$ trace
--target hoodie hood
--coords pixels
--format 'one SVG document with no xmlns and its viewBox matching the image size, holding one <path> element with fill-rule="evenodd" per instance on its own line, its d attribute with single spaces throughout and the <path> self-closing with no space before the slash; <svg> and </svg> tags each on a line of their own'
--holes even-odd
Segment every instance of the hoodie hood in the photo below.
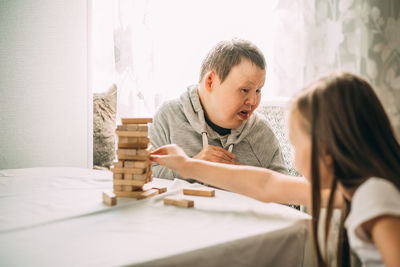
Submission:
<svg viewBox="0 0 400 267">
<path fill-rule="evenodd" d="M 203 143 L 205 134 L 207 139 L 219 139 L 224 149 L 228 149 L 229 146 L 234 145 L 242 141 L 248 134 L 251 130 L 254 125 L 259 119 L 254 112 L 241 126 L 234 129 L 231 129 L 231 133 L 229 135 L 221 136 L 209 126 L 205 120 L 204 110 L 201 104 L 198 92 L 198 85 L 197 84 L 188 87 L 186 92 L 181 95 L 180 100 L 182 104 L 183 111 L 188 121 L 193 128 L 198 133 L 203 136 Z"/>
</svg>

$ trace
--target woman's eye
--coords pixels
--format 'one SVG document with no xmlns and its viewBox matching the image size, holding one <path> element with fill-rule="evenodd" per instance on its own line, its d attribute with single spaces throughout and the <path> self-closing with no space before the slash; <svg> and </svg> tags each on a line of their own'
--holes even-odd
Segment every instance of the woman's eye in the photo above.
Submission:
<svg viewBox="0 0 400 267">
<path fill-rule="evenodd" d="M 247 93 L 248 93 L 249 90 L 247 89 L 242 89 L 242 92 Z"/>
<path fill-rule="evenodd" d="M 256 92 L 257 94 L 261 93 L 261 89 L 257 89 Z"/>
</svg>

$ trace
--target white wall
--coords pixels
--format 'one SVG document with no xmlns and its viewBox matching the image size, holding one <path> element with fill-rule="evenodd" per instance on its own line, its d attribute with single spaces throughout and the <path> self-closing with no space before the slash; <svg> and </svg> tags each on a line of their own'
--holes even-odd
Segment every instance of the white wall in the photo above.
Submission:
<svg viewBox="0 0 400 267">
<path fill-rule="evenodd" d="M 90 167 L 92 163 L 92 107 L 88 59 L 88 49 L 89 45 L 88 30 L 90 23 L 88 16 L 88 2 L 83 0 L 67 0 L 57 1 L 49 0 L 35 1 L 13 0 L 0 0 L 0 169 L 45 166 L 61 166 Z"/>
</svg>

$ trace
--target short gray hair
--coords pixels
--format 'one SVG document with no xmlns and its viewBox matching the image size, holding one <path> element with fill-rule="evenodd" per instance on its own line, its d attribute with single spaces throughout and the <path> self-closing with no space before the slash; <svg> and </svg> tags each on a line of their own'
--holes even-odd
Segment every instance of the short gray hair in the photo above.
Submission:
<svg viewBox="0 0 400 267">
<path fill-rule="evenodd" d="M 228 75 L 232 67 L 233 67 L 241 63 L 242 58 L 245 58 L 249 60 L 261 69 L 264 70 L 266 65 L 264 56 L 260 49 L 256 46 L 250 42 L 242 39 L 235 38 L 229 41 L 222 41 L 218 43 L 208 52 L 207 56 L 203 60 L 200 73 L 199 81 L 200 83 L 207 72 L 212 70 L 216 72 L 220 79 L 222 83 Z"/>
</svg>

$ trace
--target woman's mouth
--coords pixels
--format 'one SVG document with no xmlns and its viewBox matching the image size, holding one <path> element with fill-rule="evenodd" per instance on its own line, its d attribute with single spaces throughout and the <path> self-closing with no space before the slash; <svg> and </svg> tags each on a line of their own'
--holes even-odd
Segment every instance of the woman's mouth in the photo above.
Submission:
<svg viewBox="0 0 400 267">
<path fill-rule="evenodd" d="M 240 111 L 238 114 L 241 119 L 244 120 L 248 119 L 248 118 L 250 114 L 250 112 L 248 111 L 243 110 L 245 111 Z"/>
</svg>

